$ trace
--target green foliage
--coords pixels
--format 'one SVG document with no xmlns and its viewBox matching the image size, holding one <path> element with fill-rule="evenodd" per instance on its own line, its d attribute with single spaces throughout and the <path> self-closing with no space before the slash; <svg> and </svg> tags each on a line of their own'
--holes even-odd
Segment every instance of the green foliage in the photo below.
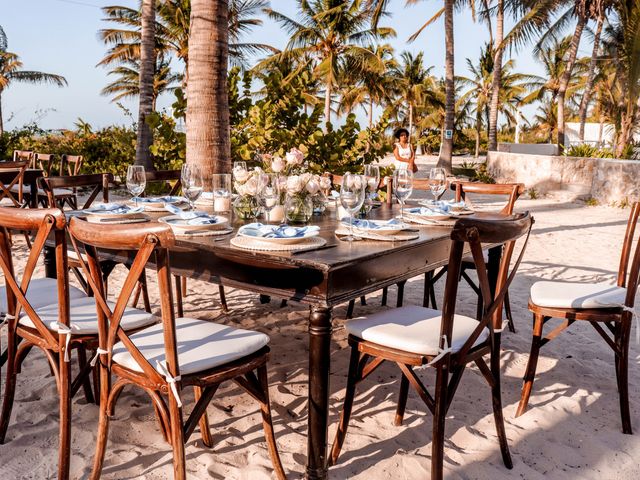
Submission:
<svg viewBox="0 0 640 480">
<path fill-rule="evenodd" d="M 577 145 L 574 145 L 564 150 L 564 156 L 576 157 L 599 158 L 614 158 L 614 154 L 613 151 L 607 148 L 600 148 L 587 144 L 581 144 Z"/>
<path fill-rule="evenodd" d="M 527 190 L 527 193 L 530 199 L 533 200 L 538 199 L 539 197 L 539 195 L 536 189 L 532 187 Z"/>
<path fill-rule="evenodd" d="M 586 206 L 598 206 L 599 202 L 593 197 L 589 197 L 584 200 Z"/>
<path fill-rule="evenodd" d="M 146 121 L 152 129 L 154 136 L 154 141 L 150 148 L 152 154 L 155 167 L 159 170 L 172 170 L 179 169 L 186 159 L 186 134 L 182 132 L 177 131 L 175 119 L 171 117 L 164 112 L 160 113 L 155 112 L 146 117 Z"/>
</svg>

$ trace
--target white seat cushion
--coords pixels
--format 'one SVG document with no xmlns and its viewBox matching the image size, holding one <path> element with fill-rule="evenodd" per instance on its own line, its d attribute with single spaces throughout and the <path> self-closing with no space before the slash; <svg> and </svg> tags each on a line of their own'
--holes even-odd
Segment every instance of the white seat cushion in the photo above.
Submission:
<svg viewBox="0 0 640 480">
<path fill-rule="evenodd" d="M 624 304 L 626 295 L 626 288 L 599 283 L 593 284 L 569 282 L 545 281 L 535 282 L 531 288 L 530 294 L 531 300 L 535 305 L 546 307 L 565 308 L 606 308 L 619 307 Z"/>
<path fill-rule="evenodd" d="M 437 355 L 439 346 L 442 315 L 442 311 L 416 306 L 407 306 L 375 313 L 369 316 L 361 317 L 346 322 L 346 329 L 348 333 L 362 339 L 381 345 L 413 353 L 425 355 Z M 456 314 L 454 317 L 451 349 L 454 353 L 460 350 L 469 337 L 477 327 L 479 322 L 472 318 Z M 484 328 L 473 346 L 478 345 L 488 338 L 489 330 Z"/>
<path fill-rule="evenodd" d="M 96 303 L 94 297 L 86 297 L 71 301 L 70 316 L 70 325 L 72 334 L 85 334 L 89 335 L 98 333 L 98 326 L 96 310 Z M 131 308 L 126 308 L 120 324 L 125 331 L 144 327 L 158 321 L 157 317 L 142 310 Z M 36 309 L 35 310 L 45 325 L 52 331 L 58 331 L 58 302 Z M 21 325 L 34 328 L 32 320 L 23 313 L 19 321 Z M 111 302 L 106 302 L 112 311 L 115 307 L 115 303 Z"/>
<path fill-rule="evenodd" d="M 269 337 L 263 333 L 235 328 L 229 326 L 191 318 L 176 318 L 176 340 L 180 373 L 184 375 L 203 371 L 232 362 L 255 352 L 267 345 L 269 341 Z M 164 365 L 165 357 L 163 330 L 162 324 L 158 324 L 137 332 L 129 337 L 153 367 L 157 369 L 157 361 Z M 122 343 L 117 343 L 113 349 L 113 361 L 133 371 L 142 372 L 141 368 Z"/>
<path fill-rule="evenodd" d="M 58 298 L 57 283 L 56 279 L 46 278 L 32 279 L 28 288 L 26 296 L 32 307 L 36 309 L 52 304 L 57 304 Z M 7 311 L 6 286 L 3 283 L 0 287 L 0 313 L 4 315 Z M 69 290 L 69 296 L 72 301 L 86 296 L 84 291 L 70 285 Z"/>
</svg>

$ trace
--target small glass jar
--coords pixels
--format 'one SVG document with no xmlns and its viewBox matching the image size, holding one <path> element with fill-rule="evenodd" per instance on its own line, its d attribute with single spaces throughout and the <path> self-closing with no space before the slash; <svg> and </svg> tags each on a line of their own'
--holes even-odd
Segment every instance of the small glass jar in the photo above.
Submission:
<svg viewBox="0 0 640 480">
<path fill-rule="evenodd" d="M 255 196 L 249 195 L 239 195 L 233 202 L 233 209 L 235 214 L 239 219 L 246 220 L 256 219 L 260 211 L 260 207 L 258 202 Z"/>
<path fill-rule="evenodd" d="M 313 214 L 314 207 L 312 197 L 311 195 L 302 196 L 300 195 L 287 195 L 285 199 L 285 203 L 284 207 L 286 220 L 292 224 L 305 224 L 309 222 Z"/>
</svg>

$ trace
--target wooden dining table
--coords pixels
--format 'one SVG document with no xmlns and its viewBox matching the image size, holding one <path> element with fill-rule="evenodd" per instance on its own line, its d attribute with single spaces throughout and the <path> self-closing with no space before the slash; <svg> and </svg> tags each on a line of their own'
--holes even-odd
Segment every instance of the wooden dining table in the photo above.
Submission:
<svg viewBox="0 0 640 480">
<path fill-rule="evenodd" d="M 308 322 L 309 347 L 308 376 L 308 421 L 306 479 L 327 479 L 328 475 L 326 463 L 327 457 L 328 415 L 330 384 L 330 347 L 334 321 L 332 313 L 335 307 L 348 301 L 420 275 L 447 264 L 450 248 L 450 226 L 410 226 L 418 236 L 413 240 L 392 242 L 371 240 L 349 242 L 336 238 L 335 231 L 338 224 L 335 212 L 326 213 L 313 219 L 312 223 L 320 227 L 320 235 L 328 242 L 319 249 L 302 252 L 271 252 L 248 250 L 233 246 L 230 242 L 236 232 L 223 236 L 176 236 L 176 246 L 170 252 L 171 273 L 256 293 L 266 297 L 274 297 L 309 305 L 310 311 Z M 492 245 L 489 249 L 488 271 L 491 283 L 494 288 L 502 249 L 501 245 Z M 371 218 L 388 219 L 398 215 L 400 206 L 384 204 L 370 213 Z M 45 265 L 48 276 L 56 276 L 52 248 L 45 250 Z M 127 262 L 124 252 L 101 252 L 108 258 L 120 262 Z M 475 214 L 490 219 L 494 214 Z M 154 219 L 164 214 L 150 214 Z"/>
</svg>

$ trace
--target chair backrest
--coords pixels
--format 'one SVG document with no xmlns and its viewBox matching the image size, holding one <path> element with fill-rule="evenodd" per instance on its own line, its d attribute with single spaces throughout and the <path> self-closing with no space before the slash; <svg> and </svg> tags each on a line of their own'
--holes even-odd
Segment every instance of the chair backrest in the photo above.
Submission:
<svg viewBox="0 0 640 480">
<path fill-rule="evenodd" d="M 94 187 L 82 206 L 78 208 L 84 209 L 89 207 L 101 192 L 103 202 L 109 202 L 109 185 L 113 183 L 114 179 L 112 173 L 99 173 L 97 174 L 87 174 L 71 176 L 63 176 L 43 177 L 39 179 L 41 188 L 46 192 L 49 206 L 54 207 L 58 205 L 55 194 L 55 190 L 61 188 L 71 188 L 73 189 L 85 187 Z"/>
<path fill-rule="evenodd" d="M 15 328 L 15 324 L 22 311 L 30 318 L 39 334 L 46 343 L 49 348 L 56 349 L 61 352 L 65 344 L 58 336 L 53 334 L 44 324 L 29 302 L 26 297 L 33 274 L 46 242 L 53 233 L 55 248 L 59 313 L 59 323 L 69 327 L 69 298 L 65 225 L 66 221 L 64 213 L 59 209 L 17 209 L 9 207 L 0 207 L 0 268 L 4 276 L 7 295 L 8 319 L 10 323 L 10 329 Z M 9 230 L 17 230 L 36 233 L 20 280 L 14 269 L 12 257 L 11 241 Z"/>
<path fill-rule="evenodd" d="M 181 170 L 165 170 L 163 171 L 146 171 L 145 174 L 147 184 L 152 183 L 159 183 L 163 182 L 169 190 L 168 195 L 176 195 L 180 192 L 181 186 Z"/>
<path fill-rule="evenodd" d="M 61 157 L 60 169 L 59 174 L 62 176 L 72 176 L 79 175 L 83 164 L 84 159 L 82 155 L 73 155 L 63 154 Z"/>
<path fill-rule="evenodd" d="M 92 224 L 78 218 L 72 218 L 68 229 L 73 247 L 78 253 L 82 245 L 86 254 L 87 263 L 80 257 L 81 267 L 94 294 L 98 312 L 99 332 L 99 348 L 110 353 L 101 357 L 111 364 L 112 347 L 117 340 L 121 341 L 144 372 L 152 382 L 160 383 L 165 381 L 134 345 L 126 333 L 120 326 L 122 316 L 134 289 L 150 258 L 155 253 L 154 262 L 156 266 L 164 334 L 166 368 L 172 376 L 176 377 L 180 374 L 177 359 L 175 328 L 175 321 L 171 283 L 171 276 L 168 259 L 168 249 L 175 244 L 175 238 L 170 227 L 159 223 L 116 225 L 106 225 Z M 111 310 L 106 302 L 103 277 L 100 269 L 97 249 L 104 249 L 135 252 L 128 274 L 118 295 L 115 307 Z"/>
<path fill-rule="evenodd" d="M 25 160 L 30 163 L 29 164 L 33 161 L 34 154 L 32 151 L 14 150 L 12 159 L 14 160 L 12 161 L 21 161 Z"/>
<path fill-rule="evenodd" d="M 533 218 L 527 213 L 512 215 L 497 214 L 464 218 L 457 221 L 451 233 L 451 246 L 443 304 L 443 320 L 441 328 L 441 348 L 445 348 L 444 344 L 451 345 L 457 294 L 465 245 L 469 246 L 474 261 L 483 300 L 483 315 L 477 327 L 459 351 L 459 355 L 462 359 L 472 347 L 484 328 L 489 328 L 491 334 L 502 329 L 502 305 L 508 288 L 516 273 L 524 254 L 533 222 Z M 495 293 L 491 292 L 487 267 L 483 254 L 483 249 L 492 246 L 504 245 L 496 282 Z M 516 241 L 526 235 L 520 254 L 510 272 L 509 268 Z"/>
<path fill-rule="evenodd" d="M 470 202 L 466 194 L 490 195 L 501 196 L 507 196 L 507 201 L 500 212 L 504 214 L 512 214 L 516 200 L 525 192 L 525 186 L 521 183 L 510 183 L 496 184 L 469 182 L 462 182 L 456 181 L 451 183 L 451 189 L 455 189 L 455 199 L 457 202 L 461 201 Z"/>
<path fill-rule="evenodd" d="M 23 198 L 23 191 L 24 173 L 29 165 L 29 160 L 18 160 L 16 161 L 8 161 L 0 162 L 0 201 L 5 198 L 8 198 L 12 202 L 14 207 L 21 207 L 24 205 Z M 16 192 L 11 191 L 13 186 L 18 186 L 17 199 L 15 197 Z"/>
<path fill-rule="evenodd" d="M 636 227 L 640 216 L 640 202 L 635 202 L 632 206 L 628 221 L 622 249 L 620 262 L 617 281 L 618 286 L 627 288 L 627 293 L 625 303 L 626 306 L 632 308 L 634 305 L 636 292 L 638 288 L 640 280 L 640 240 L 637 244 L 633 252 L 633 245 L 635 238 Z"/>
<path fill-rule="evenodd" d="M 35 153 L 33 157 L 32 163 L 30 167 L 36 169 L 42 170 L 44 176 L 49 176 L 56 159 L 56 156 L 53 154 Z"/>
</svg>

